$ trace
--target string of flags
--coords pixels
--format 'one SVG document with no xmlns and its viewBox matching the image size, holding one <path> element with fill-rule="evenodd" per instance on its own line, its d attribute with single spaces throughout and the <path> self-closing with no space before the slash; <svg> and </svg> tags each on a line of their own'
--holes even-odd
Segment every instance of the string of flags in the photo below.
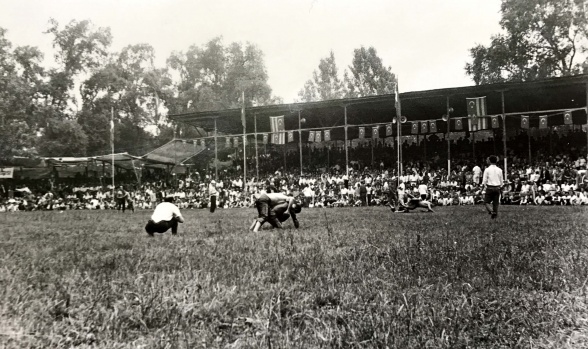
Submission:
<svg viewBox="0 0 588 349">
<path fill-rule="evenodd" d="M 408 122 L 410 126 L 410 134 L 415 135 L 432 134 L 441 132 L 438 127 L 438 122 L 447 123 L 451 131 L 464 131 L 466 126 L 469 132 L 491 129 L 497 129 L 502 126 L 501 115 L 486 115 L 486 97 L 478 97 L 476 98 L 467 98 L 468 117 L 453 117 L 449 119 L 423 120 Z M 285 130 L 284 115 L 280 116 L 270 117 L 271 133 L 261 133 L 263 144 L 282 144 L 295 142 L 294 132 L 301 132 L 297 130 Z M 308 133 L 308 142 L 332 142 L 332 129 L 317 130 L 303 131 Z M 394 123 L 383 124 L 371 126 L 371 138 L 375 139 L 380 138 L 380 129 L 383 125 L 385 137 L 394 136 Z M 538 115 L 538 123 L 534 123 L 533 127 L 545 129 L 550 127 L 550 118 L 562 113 L 549 115 Z M 531 115 L 520 115 L 520 128 L 528 130 L 531 126 Z M 226 147 L 239 147 L 239 136 L 225 136 Z M 573 125 L 572 110 L 563 112 L 563 124 L 568 125 Z M 357 138 L 366 139 L 366 126 L 357 126 Z M 192 142 L 196 150 L 197 145 L 206 147 L 205 139 L 196 140 Z M 562 119 L 559 119 L 556 123 L 560 123 Z M 244 142 L 247 146 L 247 138 Z M 468 126 L 464 125 L 466 121 Z"/>
</svg>

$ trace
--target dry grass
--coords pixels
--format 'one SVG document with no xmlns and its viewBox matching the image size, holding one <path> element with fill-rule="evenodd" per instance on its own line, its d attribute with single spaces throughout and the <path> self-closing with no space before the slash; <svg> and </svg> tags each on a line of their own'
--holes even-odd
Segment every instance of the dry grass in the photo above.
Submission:
<svg viewBox="0 0 588 349">
<path fill-rule="evenodd" d="M 503 214 L 493 222 L 480 206 L 440 208 L 438 213 L 393 214 L 384 208 L 307 210 L 301 213 L 301 229 L 295 230 L 288 222 L 284 231 L 263 230 L 255 234 L 247 231 L 254 210 L 184 211 L 188 223 L 181 225 L 178 237 L 165 234 L 149 239 L 142 229 L 150 212 L 131 214 L 80 211 L 1 214 L 0 221 L 4 227 L 0 251 L 0 345 L 9 348 L 178 348 L 211 347 L 234 348 L 405 347 L 444 348 L 580 347 L 588 345 L 588 316 L 585 291 L 588 274 L 587 221 L 588 208 L 503 207 Z"/>
</svg>

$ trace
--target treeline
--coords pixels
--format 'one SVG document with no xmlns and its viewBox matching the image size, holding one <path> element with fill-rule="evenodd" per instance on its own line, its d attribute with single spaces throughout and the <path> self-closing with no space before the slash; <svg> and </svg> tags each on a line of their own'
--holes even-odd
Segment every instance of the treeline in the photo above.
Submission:
<svg viewBox="0 0 588 349">
<path fill-rule="evenodd" d="M 114 137 L 115 151 L 142 154 L 170 140 L 177 133 L 184 137 L 198 137 L 203 131 L 168 123 L 167 114 L 235 108 L 240 106 L 241 92 L 245 92 L 247 105 L 265 105 L 283 102 L 280 98 L 272 94 L 262 51 L 252 43 L 224 43 L 219 36 L 202 45 L 193 45 L 184 51 L 171 53 L 164 67 L 154 65 L 155 52 L 151 45 L 143 43 L 125 46 L 119 53 L 111 51 L 112 35 L 109 28 L 96 27 L 89 21 L 72 21 L 63 26 L 51 18 L 45 34 L 52 37 L 54 62 L 48 66 L 44 64 L 44 53 L 34 46 L 14 46 L 7 38 L 5 29 L 0 28 L 0 160 L 16 156 L 88 156 L 110 152 L 110 118 L 114 114 Z M 503 32 L 492 36 L 490 46 L 478 45 L 470 49 L 471 61 L 465 65 L 465 72 L 477 84 L 511 81 L 522 81 L 588 72 L 588 0 L 502 0 L 500 24 Z M 391 68 L 385 65 L 374 47 L 362 47 L 354 50 L 351 64 L 341 73 L 336 65 L 334 53 L 320 60 L 319 65 L 299 91 L 298 98 L 302 102 L 393 93 L 397 79 Z"/>
</svg>

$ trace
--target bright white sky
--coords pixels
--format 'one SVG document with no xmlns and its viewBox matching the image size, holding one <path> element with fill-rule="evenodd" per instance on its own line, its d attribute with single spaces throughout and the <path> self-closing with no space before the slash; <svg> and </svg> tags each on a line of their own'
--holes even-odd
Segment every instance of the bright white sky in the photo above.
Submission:
<svg viewBox="0 0 588 349">
<path fill-rule="evenodd" d="M 240 0 L 18 0 L 0 0 L 0 27 L 8 29 L 8 38 L 15 45 L 30 45 L 39 47 L 49 59 L 52 55 L 51 36 L 42 32 L 47 29 L 49 18 L 55 18 L 62 26 L 73 19 L 79 20 L 90 19 L 96 27 L 110 27 L 113 35 L 112 50 L 116 51 L 129 44 L 148 43 L 155 47 L 158 66 L 162 67 L 172 51 L 184 51 L 192 44 L 201 45 L 217 36 L 223 36 L 225 44 L 235 41 L 255 43 L 264 52 L 269 81 L 275 95 L 282 97 L 286 103 L 292 102 L 321 60 L 333 49 L 340 74 L 349 65 L 354 48 L 374 46 L 385 65 L 398 75 L 401 92 L 474 85 L 465 74 L 464 67 L 469 58 L 469 49 L 477 44 L 489 45 L 491 35 L 499 32 L 500 0 Z"/>
</svg>

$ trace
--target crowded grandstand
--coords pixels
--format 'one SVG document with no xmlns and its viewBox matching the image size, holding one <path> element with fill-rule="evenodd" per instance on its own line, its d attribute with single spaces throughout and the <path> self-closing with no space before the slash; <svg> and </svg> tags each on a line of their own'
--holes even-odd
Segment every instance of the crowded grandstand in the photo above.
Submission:
<svg viewBox="0 0 588 349">
<path fill-rule="evenodd" d="M 438 206 L 483 204 L 482 174 L 489 155 L 498 155 L 505 172 L 505 184 L 502 189 L 501 203 L 508 205 L 588 205 L 586 100 L 587 76 L 580 76 L 550 79 L 528 83 L 509 83 L 330 101 L 261 107 L 170 116 L 174 121 L 198 127 L 202 136 L 196 139 L 177 139 L 143 156 L 116 154 L 84 158 L 43 158 L 40 166 L 24 165 L 32 159 L 17 159 L 4 164 L 0 181 L 0 212 L 43 210 L 100 210 L 151 209 L 166 196 L 173 195 L 181 209 L 204 209 L 210 206 L 211 191 L 218 191 L 218 208 L 253 207 L 255 194 L 275 191 L 298 197 L 308 207 L 396 206 L 409 193 L 426 199 Z"/>
</svg>

